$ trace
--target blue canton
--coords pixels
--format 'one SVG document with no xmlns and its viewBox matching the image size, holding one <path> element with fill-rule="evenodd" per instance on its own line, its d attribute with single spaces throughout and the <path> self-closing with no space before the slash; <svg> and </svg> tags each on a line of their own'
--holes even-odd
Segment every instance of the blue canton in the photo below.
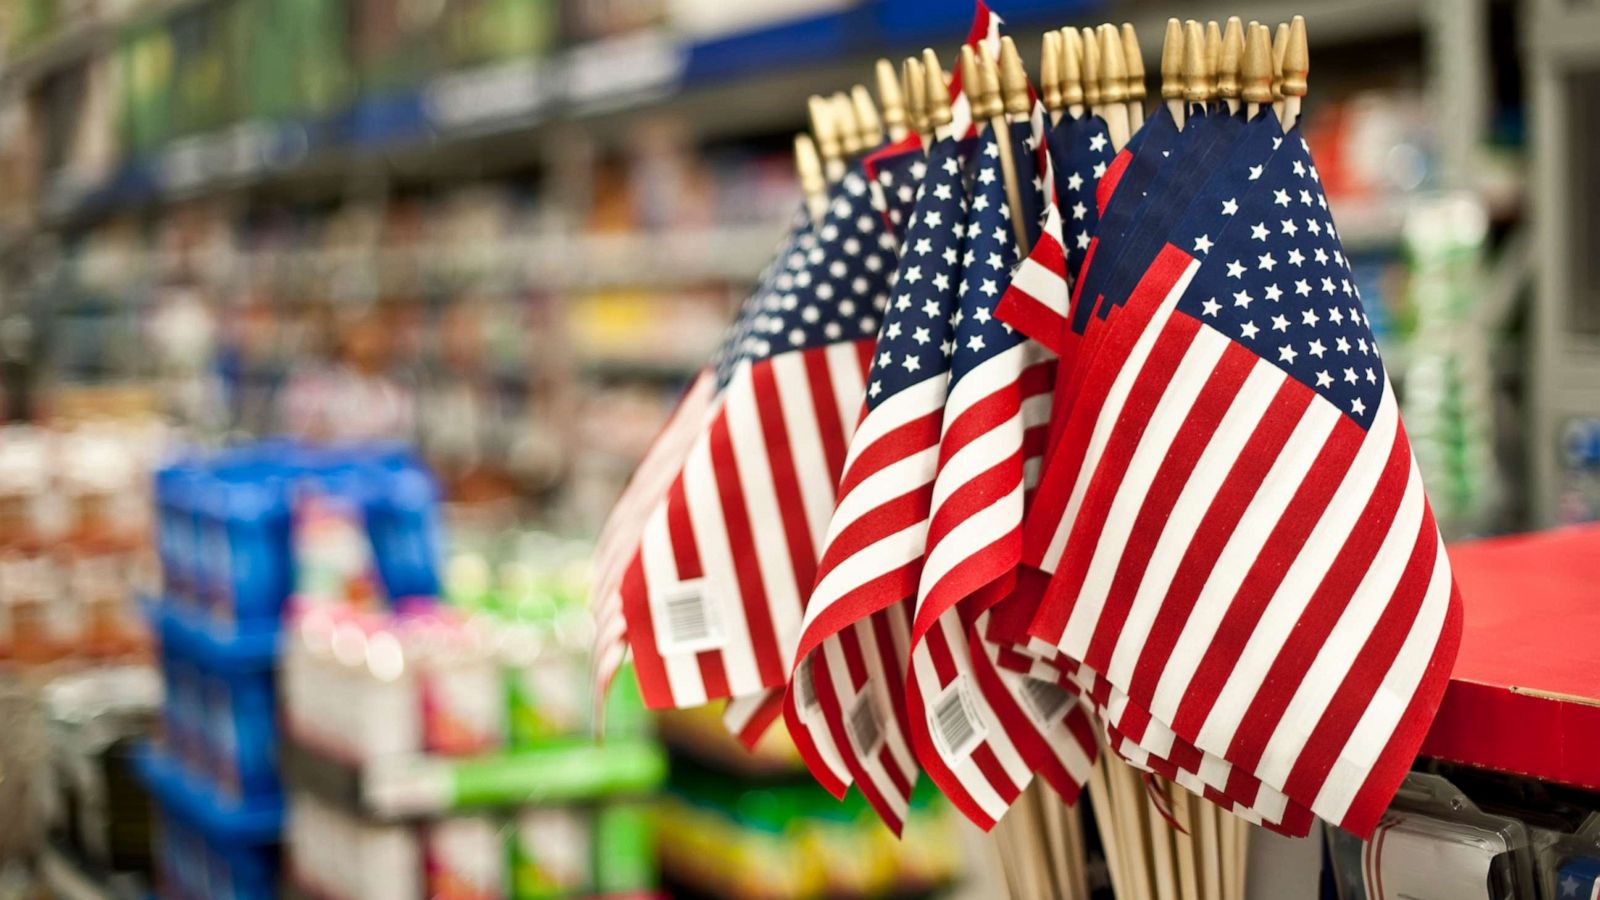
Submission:
<svg viewBox="0 0 1600 900">
<path fill-rule="evenodd" d="M 1096 187 L 1114 156 L 1105 122 L 1097 116 L 1085 115 L 1080 117 L 1066 116 L 1052 128 L 1048 141 L 1062 220 L 1067 269 L 1070 276 L 1075 279 L 1081 267 L 1099 219 L 1095 196 Z"/>
<path fill-rule="evenodd" d="M 994 308 L 1009 284 L 1012 270 L 1019 260 L 999 155 L 999 148 L 991 130 L 985 128 L 972 161 L 974 167 L 971 207 L 965 230 L 966 237 L 958 308 L 954 315 L 954 353 L 951 365 L 952 385 L 987 359 L 1019 344 L 1024 338 L 994 316 Z M 1013 149 L 1024 194 L 1037 193 L 1031 183 L 1036 166 L 1022 167 L 1031 152 L 1014 131 Z"/>
<path fill-rule="evenodd" d="M 930 377 L 946 378 L 952 346 L 952 318 L 960 269 L 961 235 L 967 209 L 957 144 L 946 137 L 934 143 L 927 161 L 927 177 L 919 189 L 915 207 L 908 219 L 899 262 L 868 379 L 867 404 L 871 410 L 903 390 Z"/>
<path fill-rule="evenodd" d="M 756 361 L 785 352 L 819 348 L 833 343 L 869 338 L 878 328 L 894 266 L 894 238 L 885 231 L 879 213 L 870 207 L 866 178 L 854 169 L 830 189 L 828 211 L 821 225 L 797 229 L 782 258 L 781 267 L 746 300 L 717 364 L 718 389 L 724 387 L 742 363 Z"/>
<path fill-rule="evenodd" d="M 887 218 L 894 233 L 899 234 L 903 229 L 907 218 L 911 215 L 917 196 L 917 188 L 926 176 L 927 163 L 922 152 L 913 151 L 877 160 L 873 187 L 873 203 Z"/>
<path fill-rule="evenodd" d="M 1297 130 L 1281 140 L 1281 149 L 1266 162 L 1249 168 L 1249 188 L 1198 212 L 1210 216 L 1210 227 L 1196 235 L 1191 243 L 1178 246 L 1203 262 L 1177 309 L 1194 317 L 1277 366 L 1334 405 L 1363 428 L 1370 427 L 1385 389 L 1386 377 L 1372 333 L 1304 139 Z"/>
</svg>

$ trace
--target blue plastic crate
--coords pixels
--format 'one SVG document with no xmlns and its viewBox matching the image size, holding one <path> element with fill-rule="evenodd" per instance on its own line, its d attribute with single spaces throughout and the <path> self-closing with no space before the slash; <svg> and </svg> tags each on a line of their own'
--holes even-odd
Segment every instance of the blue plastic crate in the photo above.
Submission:
<svg viewBox="0 0 1600 900">
<path fill-rule="evenodd" d="M 277 769 L 278 728 L 274 671 L 279 631 L 275 628 L 219 634 L 216 625 L 205 615 L 172 603 L 147 602 L 146 611 L 159 638 L 167 692 L 163 714 L 172 754 L 189 769 L 212 780 L 221 794 L 236 798 L 275 797 L 281 790 Z"/>
<path fill-rule="evenodd" d="M 156 857 L 161 897 L 179 900 L 273 900 L 278 896 L 279 844 L 284 814 L 282 800 L 236 802 L 217 794 L 211 786 L 190 776 L 175 760 L 149 747 L 135 753 L 134 766 L 156 800 L 158 823 Z"/>
</svg>

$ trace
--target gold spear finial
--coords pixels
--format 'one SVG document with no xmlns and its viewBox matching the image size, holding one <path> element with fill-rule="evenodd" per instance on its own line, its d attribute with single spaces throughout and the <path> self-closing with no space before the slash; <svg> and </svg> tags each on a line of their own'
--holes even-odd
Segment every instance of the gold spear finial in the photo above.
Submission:
<svg viewBox="0 0 1600 900">
<path fill-rule="evenodd" d="M 1263 104 L 1272 102 L 1271 79 L 1272 68 L 1269 31 L 1265 25 L 1258 25 L 1247 35 L 1246 50 L 1242 66 L 1243 85 L 1242 96 L 1247 103 Z"/>
<path fill-rule="evenodd" d="M 1083 28 L 1080 33 L 1082 52 L 1082 75 L 1086 102 L 1093 107 L 1102 104 L 1101 89 L 1101 61 L 1099 41 L 1093 29 Z"/>
<path fill-rule="evenodd" d="M 855 110 L 849 95 L 843 91 L 833 93 L 829 99 L 833 107 L 842 152 L 846 158 L 858 154 L 864 149 L 861 137 L 860 126 L 856 118 Z"/>
<path fill-rule="evenodd" d="M 967 96 L 974 120 L 983 118 L 982 111 L 984 106 L 982 77 L 979 71 L 978 55 L 975 47 L 965 43 L 960 49 L 958 62 L 962 85 L 962 91 Z"/>
<path fill-rule="evenodd" d="M 1003 36 L 1001 42 L 999 61 L 999 87 L 1005 111 L 1008 115 L 1017 115 L 1026 116 L 1031 113 L 1032 107 L 1027 74 L 1021 57 L 1011 36 Z"/>
<path fill-rule="evenodd" d="M 1204 103 L 1209 97 L 1210 91 L 1206 60 L 1206 41 L 1203 27 L 1195 20 L 1187 20 L 1185 24 L 1185 32 L 1183 64 L 1184 88 L 1183 96 L 1186 101 L 1192 103 Z"/>
<path fill-rule="evenodd" d="M 1061 52 L 1061 35 L 1059 31 L 1049 30 L 1043 33 L 1041 45 L 1040 79 L 1043 102 L 1048 112 L 1059 112 L 1064 106 L 1061 84 L 1060 58 Z"/>
<path fill-rule="evenodd" d="M 1283 73 L 1282 89 L 1285 96 L 1304 97 L 1308 90 L 1309 58 L 1308 36 L 1304 16 L 1296 15 L 1292 19 L 1282 65 Z"/>
<path fill-rule="evenodd" d="M 1214 99 L 1216 95 L 1216 81 L 1220 64 L 1222 41 L 1222 33 L 1219 23 L 1214 20 L 1209 20 L 1206 24 L 1205 60 L 1206 64 L 1211 93 L 1208 99 Z"/>
<path fill-rule="evenodd" d="M 801 132 L 794 139 L 795 162 L 800 183 L 805 196 L 808 210 L 814 222 L 820 221 L 826 211 L 826 180 L 816 145 L 810 135 Z"/>
<path fill-rule="evenodd" d="M 927 101 L 928 119 L 930 130 L 948 126 L 953 120 L 946 77 L 936 53 L 930 48 L 925 48 L 923 52 L 922 67 L 925 76 L 924 89 Z"/>
<path fill-rule="evenodd" d="M 891 140 L 898 140 L 903 137 L 910 123 L 908 118 L 904 94 L 893 63 L 885 58 L 879 58 L 875 66 L 875 79 L 882 111 L 882 118 Z"/>
<path fill-rule="evenodd" d="M 1083 75 L 1083 52 L 1081 35 L 1074 28 L 1064 28 L 1059 31 L 1062 48 L 1060 60 L 1060 71 L 1062 95 L 1063 102 L 1068 106 L 1081 105 L 1085 102 L 1085 91 Z"/>
<path fill-rule="evenodd" d="M 1145 78 L 1145 70 L 1136 30 L 1131 23 L 1123 23 L 1121 27 L 1121 35 L 1126 74 L 1127 97 L 1131 102 L 1142 103 L 1147 97 Z"/>
<path fill-rule="evenodd" d="M 1184 94 L 1183 71 L 1184 49 L 1184 31 L 1182 23 L 1176 18 L 1169 18 L 1166 25 L 1160 65 L 1162 98 L 1168 100 L 1182 99 Z"/>
<path fill-rule="evenodd" d="M 1102 104 L 1123 103 L 1127 98 L 1127 70 L 1119 31 L 1114 25 L 1104 24 L 1099 27 L 1101 66 L 1101 100 Z"/>
<path fill-rule="evenodd" d="M 831 162 L 840 159 L 842 150 L 833 107 L 829 100 L 819 95 L 811 95 L 808 99 L 808 110 L 812 131 L 815 136 L 817 149 L 824 162 Z"/>
<path fill-rule="evenodd" d="M 1003 114 L 1005 106 L 1001 90 L 998 62 L 986 42 L 978 46 L 978 71 L 981 85 L 982 107 L 981 115 L 985 118 L 992 118 Z M 980 115 L 979 111 L 975 109 L 974 116 Z"/>
<path fill-rule="evenodd" d="M 882 121 L 870 92 L 865 85 L 857 84 L 852 87 L 850 97 L 864 150 L 872 150 L 882 144 L 884 137 Z"/>
<path fill-rule="evenodd" d="M 1272 39 L 1271 48 L 1271 58 L 1273 65 L 1272 89 L 1275 105 L 1281 106 L 1283 95 L 1282 91 L 1283 63 L 1288 41 L 1289 28 L 1287 23 L 1279 23 L 1277 27 Z"/>
<path fill-rule="evenodd" d="M 1223 37 L 1220 60 L 1217 76 L 1217 90 L 1220 97 L 1225 100 L 1238 100 L 1241 95 L 1240 70 L 1245 47 L 1245 38 L 1243 24 L 1238 16 L 1232 16 L 1227 21 Z"/>
<path fill-rule="evenodd" d="M 913 129 L 920 134 L 927 135 L 931 128 L 928 119 L 928 112 L 926 98 L 926 76 L 921 62 L 915 57 L 907 57 L 902 64 L 902 77 L 907 103 L 908 122 Z"/>
</svg>

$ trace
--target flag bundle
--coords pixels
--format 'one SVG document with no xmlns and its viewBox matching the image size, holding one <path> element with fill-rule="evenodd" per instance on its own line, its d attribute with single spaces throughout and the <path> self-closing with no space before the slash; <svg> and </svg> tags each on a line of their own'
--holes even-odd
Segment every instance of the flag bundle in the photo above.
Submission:
<svg viewBox="0 0 1600 900">
<path fill-rule="evenodd" d="M 1289 834 L 1305 834 L 1317 817 L 1366 836 L 1411 764 L 1446 682 L 1460 630 L 1460 604 L 1387 377 L 1298 120 L 1308 69 L 1304 25 L 1168 23 L 1159 103 L 1147 117 L 1137 39 L 1130 26 L 1047 32 L 1036 90 L 995 16 L 981 5 L 952 79 L 933 51 L 877 70 L 882 117 L 864 88 L 811 102 L 812 133 L 795 143 L 806 201 L 772 264 L 626 491 L 600 544 L 596 584 L 601 692 L 628 648 L 651 706 L 685 706 L 726 698 L 728 727 L 750 742 L 781 715 L 812 773 L 838 796 L 854 784 L 897 832 L 923 772 L 976 824 L 992 828 L 1015 804 L 1039 804 L 1034 777 L 1067 804 L 1091 793 L 1118 891 L 1167 897 L 1238 895 L 1239 865 L 1211 871 L 1195 860 L 1241 857 L 1243 835 L 1213 810 Z M 1164 821 L 1180 826 L 1155 844 L 1139 834 Z"/>
</svg>

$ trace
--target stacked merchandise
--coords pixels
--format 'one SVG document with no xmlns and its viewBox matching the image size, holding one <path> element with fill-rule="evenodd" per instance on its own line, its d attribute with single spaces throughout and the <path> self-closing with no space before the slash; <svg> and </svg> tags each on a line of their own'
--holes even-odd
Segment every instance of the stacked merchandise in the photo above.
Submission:
<svg viewBox="0 0 1600 900">
<path fill-rule="evenodd" d="M 90 419 L 41 427 L 13 425 L 0 429 L 0 660 L 25 667 L 67 659 L 118 659 L 142 655 L 147 643 L 134 600 L 137 589 L 150 581 L 154 569 L 148 553 L 149 509 L 147 474 L 161 450 L 165 430 L 151 419 Z"/>
<path fill-rule="evenodd" d="M 460 551 L 449 565 L 444 604 L 422 597 L 390 609 L 360 611 L 335 605 L 300 609 L 293 619 L 282 671 L 284 717 L 289 736 L 284 768 L 290 792 L 288 842 L 296 887 L 319 898 L 443 897 L 523 899 L 645 892 L 655 883 L 648 815 L 638 801 L 664 774 L 664 758 L 648 735 L 638 696 L 618 693 L 603 712 L 606 740 L 597 747 L 591 737 L 587 623 L 573 561 L 586 550 L 542 535 L 500 536 L 496 543 L 517 552 L 517 558 L 491 565 L 495 552 Z"/>
<path fill-rule="evenodd" d="M 166 690 L 160 739 L 138 762 L 155 799 L 159 832 L 157 871 L 164 897 L 275 897 L 283 802 L 278 770 L 279 740 L 274 679 L 281 616 L 292 593 L 307 605 L 368 605 L 437 592 L 438 504 L 431 478 L 408 452 L 385 446 L 314 448 L 282 442 L 267 442 L 179 460 L 156 473 L 157 540 L 162 572 L 162 593 L 148 604 Z"/>
</svg>

